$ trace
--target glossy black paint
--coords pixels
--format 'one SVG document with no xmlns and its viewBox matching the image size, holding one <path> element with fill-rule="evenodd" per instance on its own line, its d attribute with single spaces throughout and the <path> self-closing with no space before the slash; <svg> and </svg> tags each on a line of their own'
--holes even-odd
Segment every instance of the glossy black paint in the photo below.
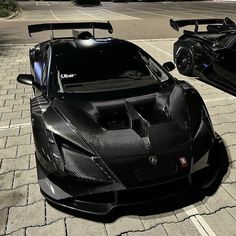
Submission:
<svg viewBox="0 0 236 236">
<path fill-rule="evenodd" d="M 223 19 L 202 19 L 180 20 L 178 21 L 170 20 L 171 27 L 178 31 L 180 27 L 183 27 L 189 25 L 195 25 L 195 31 L 184 31 L 183 35 L 179 37 L 178 41 L 174 45 L 173 57 L 178 69 L 180 73 L 189 76 L 197 76 L 203 81 L 234 95 L 236 95 L 236 71 L 235 67 L 236 51 L 236 26 L 234 22 L 228 18 Z M 200 24 L 207 25 L 207 31 L 199 31 L 198 29 Z"/>
<path fill-rule="evenodd" d="M 173 69 L 173 64 L 167 63 L 163 67 L 144 51 L 135 45 L 127 41 L 110 38 L 96 39 L 78 39 L 66 37 L 68 38 L 54 39 L 40 43 L 30 50 L 30 63 L 32 76 L 37 87 L 33 87 L 35 96 L 30 101 L 32 125 L 35 145 L 37 166 L 40 189 L 48 201 L 66 208 L 96 214 L 108 214 L 114 207 L 138 204 L 169 196 L 188 188 L 196 187 L 207 188 L 212 184 L 220 172 L 221 164 L 215 150 L 221 141 L 215 134 L 207 110 L 199 93 L 188 83 L 174 79 L 167 71 Z M 57 82 L 56 57 L 71 52 L 78 53 L 92 47 L 98 48 L 109 47 L 112 55 L 113 49 L 122 45 L 136 50 L 146 56 L 144 62 L 156 74 L 160 67 L 169 79 L 148 86 L 102 91 L 67 93 L 60 91 Z M 124 56 L 129 57 L 126 50 Z M 18 81 L 25 83 L 24 79 Z M 138 79 L 132 82 L 138 83 Z"/>
</svg>

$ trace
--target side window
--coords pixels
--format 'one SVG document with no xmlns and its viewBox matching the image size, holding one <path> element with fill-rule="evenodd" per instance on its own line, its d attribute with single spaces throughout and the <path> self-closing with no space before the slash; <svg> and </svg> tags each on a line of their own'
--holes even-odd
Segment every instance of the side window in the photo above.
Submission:
<svg viewBox="0 0 236 236">
<path fill-rule="evenodd" d="M 45 89 L 46 90 L 48 82 L 48 78 L 49 62 L 50 58 L 49 56 L 50 50 L 48 49 L 43 56 L 43 63 L 42 78 L 42 85 L 43 89 Z"/>
<path fill-rule="evenodd" d="M 42 85 L 45 89 L 46 86 L 48 70 L 48 62 L 47 57 L 46 57 L 43 62 L 43 66 L 42 81 Z"/>
</svg>

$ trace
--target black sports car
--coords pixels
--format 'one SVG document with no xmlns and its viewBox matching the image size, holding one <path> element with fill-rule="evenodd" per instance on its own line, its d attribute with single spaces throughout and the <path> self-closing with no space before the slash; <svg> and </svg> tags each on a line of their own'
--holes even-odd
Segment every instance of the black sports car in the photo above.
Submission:
<svg viewBox="0 0 236 236">
<path fill-rule="evenodd" d="M 175 20 L 170 19 L 170 24 L 174 29 L 178 31 L 180 27 L 183 27 L 191 25 L 195 25 L 195 30 L 193 31 L 185 30 L 183 34 L 174 45 L 174 60 L 178 70 L 181 74 L 189 76 L 197 76 L 202 80 L 221 89 L 234 95 L 236 95 L 236 68 L 235 64 L 236 56 L 236 25 L 231 19 L 227 18 L 223 19 L 209 19 Z M 207 25 L 205 31 L 199 31 L 199 25 Z"/>
<path fill-rule="evenodd" d="M 31 113 L 33 133 L 34 137 L 39 184 L 42 192 L 48 201 L 67 208 L 97 214 L 106 214 L 116 206 L 137 204 L 165 197 L 195 186 L 206 188 L 211 185 L 219 173 L 219 155 L 218 144 L 222 141 L 214 133 L 208 112 L 200 95 L 190 84 L 175 79 L 167 72 L 175 68 L 172 62 L 167 62 L 162 66 L 143 50 L 130 42 L 109 37 L 96 39 L 94 35 L 87 31 L 79 32 L 73 31 L 73 37 L 56 38 L 40 43 L 30 50 L 30 55 L 31 74 L 20 74 L 17 78 L 18 82 L 33 86 L 34 96 L 31 100 Z M 63 23 L 32 25 L 28 27 L 30 34 L 44 30 L 73 29 L 93 28 L 93 34 L 96 28 L 107 30 L 112 34 L 112 27 L 109 23 L 98 23 Z"/>
</svg>

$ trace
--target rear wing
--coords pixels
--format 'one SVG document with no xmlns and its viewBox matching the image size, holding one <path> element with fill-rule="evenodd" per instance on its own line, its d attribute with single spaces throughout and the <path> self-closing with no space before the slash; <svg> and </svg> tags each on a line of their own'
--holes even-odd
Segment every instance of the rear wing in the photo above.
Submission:
<svg viewBox="0 0 236 236">
<path fill-rule="evenodd" d="M 199 28 L 199 25 L 208 25 L 206 26 L 213 25 L 217 25 L 218 27 L 218 31 L 220 31 L 220 29 L 224 29 L 227 30 L 228 28 L 233 26 L 236 30 L 236 26 L 235 24 L 230 18 L 226 17 L 225 19 L 194 19 L 180 20 L 176 20 L 170 19 L 170 25 L 174 30 L 179 31 L 179 28 L 191 25 L 194 25 L 195 27 L 195 28 L 194 32 L 197 33 Z"/>
<path fill-rule="evenodd" d="M 58 30 L 77 29 L 92 29 L 93 31 L 93 37 L 95 34 L 95 29 L 99 29 L 106 30 L 111 34 L 113 33 L 113 28 L 109 21 L 107 22 L 88 22 L 70 23 L 48 23 L 42 24 L 28 25 L 28 28 L 29 36 L 32 37 L 32 33 L 33 33 L 50 30 L 52 31 L 52 36 L 54 30 Z"/>
</svg>

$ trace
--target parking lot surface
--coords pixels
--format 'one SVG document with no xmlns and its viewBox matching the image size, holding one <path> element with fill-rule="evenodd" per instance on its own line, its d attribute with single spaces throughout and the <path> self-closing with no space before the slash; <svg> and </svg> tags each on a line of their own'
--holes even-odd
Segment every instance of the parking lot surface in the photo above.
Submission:
<svg viewBox="0 0 236 236">
<path fill-rule="evenodd" d="M 31 88 L 16 83 L 16 76 L 20 73 L 29 73 L 28 49 L 32 45 L 0 45 L 0 60 L 1 64 L 0 77 L 0 110 L 1 114 L 0 129 L 0 147 L 1 151 L 0 166 L 0 235 L 38 235 L 55 235 L 59 236 L 88 235 L 103 235 L 107 236 L 114 235 L 187 235 L 236 235 L 236 98 L 207 85 L 193 78 L 182 77 L 176 70 L 172 73 L 178 78 L 187 80 L 199 90 L 209 110 L 215 130 L 223 137 L 228 152 L 230 164 L 229 170 L 217 192 L 213 196 L 205 198 L 189 206 L 172 211 L 144 216 L 138 214 L 120 217 L 112 223 L 102 223 L 85 219 L 81 217 L 76 217 L 60 212 L 49 205 L 40 194 L 36 176 L 36 172 L 33 141 L 30 123 L 29 99 L 32 95 Z M 171 60 L 173 40 L 134 40 L 133 42 L 143 48 L 156 58 L 161 63 Z"/>
</svg>

